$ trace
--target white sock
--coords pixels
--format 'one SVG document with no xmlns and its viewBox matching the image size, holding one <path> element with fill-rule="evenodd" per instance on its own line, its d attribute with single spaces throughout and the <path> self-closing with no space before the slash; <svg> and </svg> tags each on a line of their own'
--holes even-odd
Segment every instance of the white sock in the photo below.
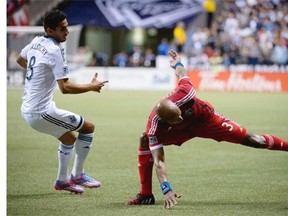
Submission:
<svg viewBox="0 0 288 216">
<path fill-rule="evenodd" d="M 75 143 L 75 158 L 74 165 L 72 171 L 72 173 L 73 177 L 78 178 L 83 171 L 84 173 L 84 163 L 86 159 L 92 145 L 93 137 L 94 134 L 93 133 L 89 134 L 83 134 L 79 133 Z"/>
<path fill-rule="evenodd" d="M 67 180 L 67 176 L 69 164 L 72 157 L 74 146 L 75 145 L 65 145 L 61 143 L 59 144 L 58 155 L 58 161 L 59 159 L 58 169 L 57 180 L 65 181 Z"/>
</svg>

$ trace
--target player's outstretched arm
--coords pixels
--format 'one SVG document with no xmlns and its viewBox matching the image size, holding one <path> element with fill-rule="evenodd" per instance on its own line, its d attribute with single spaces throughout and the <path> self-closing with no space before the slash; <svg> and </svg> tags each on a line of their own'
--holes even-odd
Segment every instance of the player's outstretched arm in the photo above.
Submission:
<svg viewBox="0 0 288 216">
<path fill-rule="evenodd" d="M 171 67 L 175 69 L 175 74 L 179 80 L 180 79 L 183 77 L 188 77 L 186 70 L 184 67 L 184 66 L 181 62 L 181 57 L 176 51 L 172 50 L 171 49 L 168 53 L 170 57 L 170 58 L 169 62 Z"/>
<path fill-rule="evenodd" d="M 66 78 L 66 79 L 57 80 L 59 88 L 63 94 L 76 94 L 83 93 L 91 91 L 94 91 L 100 93 L 102 87 L 105 86 L 106 83 L 108 83 L 108 80 L 102 81 L 100 81 L 96 78 L 98 77 L 98 73 L 95 73 L 95 74 L 91 82 L 86 84 L 80 84 L 73 82 Z"/>
<path fill-rule="evenodd" d="M 162 190 L 164 202 L 164 208 L 168 209 L 172 207 L 177 204 L 177 200 L 176 199 L 182 197 L 173 191 L 171 186 L 167 179 L 167 171 L 166 166 L 164 160 L 164 150 L 162 146 L 162 148 L 156 149 L 151 151 L 153 157 L 154 163 L 156 170 L 157 177 L 159 181 L 161 190 Z"/>
</svg>

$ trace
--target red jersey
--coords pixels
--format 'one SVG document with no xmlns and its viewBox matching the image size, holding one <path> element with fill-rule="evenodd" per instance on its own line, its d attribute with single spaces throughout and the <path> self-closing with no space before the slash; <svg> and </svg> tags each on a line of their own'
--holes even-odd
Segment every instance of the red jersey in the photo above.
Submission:
<svg viewBox="0 0 288 216">
<path fill-rule="evenodd" d="M 155 113 L 155 107 L 150 114 L 146 127 L 146 132 L 149 142 L 149 146 L 151 150 L 159 148 L 163 145 L 172 145 L 170 144 L 180 145 L 186 141 L 195 137 L 211 138 L 220 141 L 228 141 L 236 143 L 240 143 L 243 139 L 247 131 L 240 126 L 240 125 L 221 115 L 217 114 L 211 104 L 208 103 L 197 98 L 194 88 L 189 77 L 185 77 L 180 79 L 177 87 L 164 98 L 172 101 L 180 108 L 183 121 L 178 124 L 171 125 L 161 120 Z"/>
</svg>

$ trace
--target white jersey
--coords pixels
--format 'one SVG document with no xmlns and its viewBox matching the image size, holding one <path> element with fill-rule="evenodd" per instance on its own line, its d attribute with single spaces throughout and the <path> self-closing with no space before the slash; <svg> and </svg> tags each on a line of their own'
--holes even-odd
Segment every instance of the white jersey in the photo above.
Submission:
<svg viewBox="0 0 288 216">
<path fill-rule="evenodd" d="M 26 75 L 24 92 L 22 97 L 23 101 L 21 108 L 22 113 L 43 113 L 47 111 L 51 105 L 54 90 L 57 85 L 57 80 L 61 79 L 68 78 L 68 70 L 65 52 L 61 44 L 52 38 L 47 36 L 36 36 L 27 46 L 22 49 L 21 54 L 22 57 L 27 60 L 27 71 Z"/>
</svg>

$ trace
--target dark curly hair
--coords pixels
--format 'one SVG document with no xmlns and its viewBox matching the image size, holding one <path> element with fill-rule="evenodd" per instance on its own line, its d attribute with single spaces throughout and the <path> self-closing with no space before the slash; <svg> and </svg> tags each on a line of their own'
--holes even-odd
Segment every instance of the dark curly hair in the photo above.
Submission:
<svg viewBox="0 0 288 216">
<path fill-rule="evenodd" d="M 59 23 L 63 21 L 63 20 L 67 18 L 66 14 L 63 12 L 57 9 L 51 11 L 50 11 L 49 11 L 45 13 L 43 21 L 43 25 L 46 32 L 47 28 L 49 28 L 55 30 Z"/>
</svg>

